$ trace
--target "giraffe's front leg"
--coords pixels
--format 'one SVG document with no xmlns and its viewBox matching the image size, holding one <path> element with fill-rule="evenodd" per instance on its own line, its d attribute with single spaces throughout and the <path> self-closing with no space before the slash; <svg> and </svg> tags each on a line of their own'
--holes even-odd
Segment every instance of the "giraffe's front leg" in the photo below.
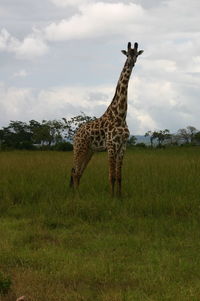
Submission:
<svg viewBox="0 0 200 301">
<path fill-rule="evenodd" d="M 115 173 L 116 167 L 116 157 L 114 149 L 111 147 L 109 148 L 108 149 L 108 154 L 109 170 L 109 179 L 111 190 L 111 194 L 113 198 L 114 195 L 115 184 L 116 178 L 116 171 Z"/>
<path fill-rule="evenodd" d="M 122 178 L 121 174 L 123 161 L 124 153 L 126 149 L 126 143 L 128 139 L 129 135 L 129 132 L 128 127 L 123 127 L 125 128 L 119 127 L 120 128 L 116 129 L 116 134 L 113 140 L 115 142 L 116 150 L 116 168 L 115 173 L 116 171 L 117 189 L 117 196 L 121 197 L 121 186 Z"/>
<path fill-rule="evenodd" d="M 123 160 L 124 154 L 126 147 L 126 145 L 122 145 L 122 146 L 118 154 L 117 153 L 116 164 L 116 172 L 117 188 L 117 196 L 121 197 L 121 191 L 122 175 L 121 175 Z"/>
</svg>

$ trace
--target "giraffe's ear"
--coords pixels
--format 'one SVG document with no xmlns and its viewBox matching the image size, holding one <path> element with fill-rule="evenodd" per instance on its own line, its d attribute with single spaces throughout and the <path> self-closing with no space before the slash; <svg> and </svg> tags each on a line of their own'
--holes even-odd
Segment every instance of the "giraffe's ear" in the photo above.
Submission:
<svg viewBox="0 0 200 301">
<path fill-rule="evenodd" d="M 141 55 L 144 51 L 145 50 L 140 50 L 138 53 L 138 55 Z"/>
<path fill-rule="evenodd" d="M 125 50 L 121 50 L 122 53 L 127 56 L 127 51 Z"/>
</svg>

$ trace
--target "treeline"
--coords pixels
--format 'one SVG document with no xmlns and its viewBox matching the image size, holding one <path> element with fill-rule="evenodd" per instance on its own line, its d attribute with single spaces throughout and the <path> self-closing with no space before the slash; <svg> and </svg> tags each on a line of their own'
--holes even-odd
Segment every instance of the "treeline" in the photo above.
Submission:
<svg viewBox="0 0 200 301">
<path fill-rule="evenodd" d="M 62 150 L 69 151 L 73 149 L 72 140 L 76 130 L 82 124 L 91 120 L 95 120 L 95 117 L 90 117 L 81 112 L 81 114 L 70 119 L 63 118 L 60 120 L 44 120 L 41 122 L 34 120 L 28 122 L 16 121 L 10 121 L 9 125 L 0 129 L 0 150 L 10 150 L 14 149 L 25 150 L 34 150 L 38 149 L 47 150 Z"/>
<path fill-rule="evenodd" d="M 84 123 L 96 119 L 96 117 L 90 117 L 81 112 L 82 113 L 68 120 L 65 117 L 60 120 L 44 120 L 41 122 L 34 120 L 28 122 L 16 121 L 10 121 L 9 126 L 0 128 L 0 150 L 10 150 L 14 149 L 23 150 L 34 150 L 38 149 L 43 150 L 54 150 L 69 151 L 73 149 L 73 145 L 72 143 L 73 137 L 77 129 Z M 145 142 L 138 142 L 136 136 L 130 136 L 127 144 L 129 148 L 134 146 L 143 147 L 158 147 L 188 145 L 200 145 L 200 131 L 192 126 L 188 126 L 188 127 L 180 129 L 173 135 L 168 129 L 156 131 L 148 131 L 144 136 L 149 138 L 149 144 Z"/>
<path fill-rule="evenodd" d="M 199 130 L 192 126 L 188 126 L 184 128 L 179 129 L 176 133 L 171 133 L 168 129 L 156 131 L 149 131 L 145 133 L 144 137 L 149 137 L 149 141 L 142 142 L 138 143 L 137 139 L 135 136 L 131 136 L 128 141 L 128 145 L 130 146 L 147 147 L 155 147 L 160 148 L 168 146 L 194 146 L 199 145 L 200 147 L 200 132 Z"/>
<path fill-rule="evenodd" d="M 196 127 L 190 126 L 185 127 L 187 128 L 182 128 L 177 131 L 177 133 L 173 134 L 167 129 L 158 131 L 149 131 L 145 133 L 145 137 L 149 137 L 150 139 L 150 143 L 151 147 L 157 146 L 158 147 L 162 147 L 167 145 L 171 145 L 171 146 L 175 145 L 179 146 L 186 145 L 200 145 L 200 131 L 195 128 Z"/>
</svg>

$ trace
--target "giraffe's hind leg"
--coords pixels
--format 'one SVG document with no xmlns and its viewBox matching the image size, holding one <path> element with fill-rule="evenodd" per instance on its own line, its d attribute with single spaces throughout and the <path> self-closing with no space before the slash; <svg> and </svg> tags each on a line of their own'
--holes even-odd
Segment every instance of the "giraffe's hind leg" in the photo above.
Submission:
<svg viewBox="0 0 200 301">
<path fill-rule="evenodd" d="M 73 167 L 71 172 L 70 187 L 77 189 L 80 183 L 80 180 L 83 173 L 91 158 L 93 154 L 93 151 L 88 149 L 84 151 L 75 151 L 74 154 L 74 167 Z"/>
</svg>

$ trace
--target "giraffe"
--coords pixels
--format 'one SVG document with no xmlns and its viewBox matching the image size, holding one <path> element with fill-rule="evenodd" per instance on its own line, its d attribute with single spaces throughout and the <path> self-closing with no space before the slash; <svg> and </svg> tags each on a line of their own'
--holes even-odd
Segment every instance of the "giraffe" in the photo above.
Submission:
<svg viewBox="0 0 200 301">
<path fill-rule="evenodd" d="M 138 51 L 138 43 L 134 43 L 134 48 L 131 48 L 131 43 L 129 42 L 126 50 L 122 50 L 122 53 L 127 57 L 118 81 L 113 99 L 104 114 L 99 118 L 84 124 L 78 129 L 75 135 L 73 144 L 74 150 L 74 163 L 71 174 L 70 186 L 77 189 L 79 185 L 81 177 L 87 165 L 95 151 L 107 150 L 109 166 L 109 180 L 111 188 L 111 194 L 114 195 L 115 185 L 115 181 L 117 184 L 117 195 L 121 196 L 121 183 L 122 179 L 121 174 L 124 153 L 129 135 L 128 127 L 126 122 L 127 108 L 127 99 L 128 85 L 132 70 L 137 60 L 137 57 L 143 53 L 143 50 Z"/>
</svg>

